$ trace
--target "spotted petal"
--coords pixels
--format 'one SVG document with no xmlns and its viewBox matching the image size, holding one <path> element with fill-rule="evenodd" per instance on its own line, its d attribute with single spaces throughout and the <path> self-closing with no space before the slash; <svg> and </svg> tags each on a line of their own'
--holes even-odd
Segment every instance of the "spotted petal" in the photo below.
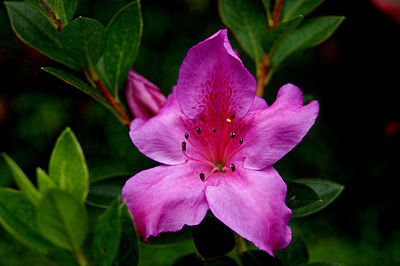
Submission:
<svg viewBox="0 0 400 266">
<path fill-rule="evenodd" d="M 291 215 L 291 211 L 285 204 L 286 186 L 276 170 L 271 167 L 258 171 L 250 170 L 243 168 L 238 165 L 237 170 L 229 176 L 224 176 L 220 177 L 216 185 L 207 187 L 206 192 L 206 197 L 210 208 L 215 216 L 234 231 L 244 238 L 252 242 L 256 246 L 272 255 L 274 250 L 282 249 L 290 243 L 291 239 L 291 230 L 288 224 Z"/>
<path fill-rule="evenodd" d="M 247 113 L 253 102 L 256 90 L 256 81 L 246 69 L 231 47 L 228 40 L 226 30 L 221 30 L 206 40 L 198 44 L 190 49 L 180 69 L 177 85 L 177 99 L 183 113 L 190 119 L 199 120 L 208 120 L 210 116 L 217 117 L 223 120 L 234 117 L 239 119 Z"/>
<path fill-rule="evenodd" d="M 205 198 L 205 184 L 200 180 L 198 172 L 202 171 L 200 166 L 190 162 L 179 165 L 169 166 L 158 166 L 154 168 L 143 171 L 134 176 L 127 181 L 122 191 L 122 200 L 126 200 L 129 209 L 133 216 L 139 235 L 146 238 L 152 235 L 155 236 L 162 232 L 173 231 L 178 231 L 185 225 L 196 225 L 200 223 L 209 208 Z"/>
<path fill-rule="evenodd" d="M 246 117 L 247 121 L 247 128 L 243 135 L 246 145 L 238 156 L 245 158 L 244 163 L 244 167 L 255 170 L 259 170 L 272 165 L 297 145 L 302 139 L 313 125 L 318 114 L 319 107 L 317 101 L 313 101 L 307 105 L 303 107 L 303 96 L 299 88 L 291 84 L 287 84 L 280 89 L 275 103 L 266 109 L 252 112 Z"/>
</svg>

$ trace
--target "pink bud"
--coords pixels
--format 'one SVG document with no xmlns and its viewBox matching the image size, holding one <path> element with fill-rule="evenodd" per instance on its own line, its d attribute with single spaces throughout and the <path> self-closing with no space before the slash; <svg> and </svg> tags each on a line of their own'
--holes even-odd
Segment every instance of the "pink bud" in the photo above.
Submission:
<svg viewBox="0 0 400 266">
<path fill-rule="evenodd" d="M 138 74 L 132 69 L 131 69 L 128 75 L 126 87 L 126 100 L 132 114 L 135 118 L 143 118 L 148 119 L 156 115 L 161 108 L 164 104 L 166 98 L 161 92 L 157 86 L 147 80 L 142 76 Z"/>
<path fill-rule="evenodd" d="M 400 23 L 400 0 L 371 0 L 372 3 L 379 9 L 394 19 L 399 23 Z"/>
</svg>

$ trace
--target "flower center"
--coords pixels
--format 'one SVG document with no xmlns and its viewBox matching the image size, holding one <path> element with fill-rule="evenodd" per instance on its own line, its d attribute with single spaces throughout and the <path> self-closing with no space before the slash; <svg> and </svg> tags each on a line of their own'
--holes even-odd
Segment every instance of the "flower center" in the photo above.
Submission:
<svg viewBox="0 0 400 266">
<path fill-rule="evenodd" d="M 210 128 L 207 122 L 202 125 L 196 125 L 195 127 L 184 134 L 185 139 L 182 143 L 182 151 L 188 160 L 190 160 L 207 164 L 206 171 L 199 173 L 200 179 L 204 182 L 214 173 L 218 172 L 221 173 L 225 173 L 234 172 L 236 169 L 235 164 L 231 162 L 231 163 L 228 167 L 227 164 L 235 154 L 243 148 L 243 138 L 239 136 L 241 130 L 237 127 L 237 123 L 228 117 L 224 122 Z"/>
</svg>

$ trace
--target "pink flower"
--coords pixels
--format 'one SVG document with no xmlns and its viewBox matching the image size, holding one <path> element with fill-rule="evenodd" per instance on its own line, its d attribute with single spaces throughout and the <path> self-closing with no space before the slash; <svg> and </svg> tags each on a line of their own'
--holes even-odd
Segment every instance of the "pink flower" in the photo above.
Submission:
<svg viewBox="0 0 400 266">
<path fill-rule="evenodd" d="M 126 99 L 129 107 L 132 114 L 135 118 L 144 118 L 148 119 L 156 115 L 161 108 L 164 104 L 166 99 L 157 86 L 147 80 L 142 76 L 138 74 L 131 68 L 127 79 L 126 92 Z"/>
<path fill-rule="evenodd" d="M 318 104 L 315 100 L 303 107 L 303 95 L 295 85 L 287 84 L 280 89 L 275 103 L 269 107 L 261 97 L 255 95 L 257 82 L 245 68 L 228 41 L 226 30 L 221 30 L 206 40 L 191 48 L 181 66 L 177 86 L 169 96 L 164 106 L 156 116 L 148 120 L 137 118 L 131 124 L 130 137 L 141 153 L 165 165 L 142 171 L 128 180 L 122 191 L 122 199 L 126 201 L 135 221 L 139 235 L 146 238 L 168 231 L 178 231 L 185 225 L 196 225 L 200 223 L 209 209 L 220 220 L 238 234 L 273 256 L 273 251 L 286 247 L 291 242 L 291 230 L 288 224 L 292 211 L 285 205 L 286 185 L 272 165 L 299 143 L 314 123 L 318 112 Z"/>
</svg>

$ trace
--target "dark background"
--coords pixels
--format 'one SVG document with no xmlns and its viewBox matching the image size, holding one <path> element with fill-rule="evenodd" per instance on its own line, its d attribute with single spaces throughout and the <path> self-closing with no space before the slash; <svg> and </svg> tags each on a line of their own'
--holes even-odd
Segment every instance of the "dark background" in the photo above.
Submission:
<svg viewBox="0 0 400 266">
<path fill-rule="evenodd" d="M 315 125 L 299 146 L 277 163 L 276 167 L 284 179 L 305 178 L 326 178 L 345 185 L 342 195 L 326 209 L 310 217 L 292 221 L 301 231 L 308 245 L 312 261 L 331 261 L 352 265 L 387 265 L 400 264 L 400 229 L 396 216 L 398 212 L 400 122 L 398 97 L 400 70 L 400 25 L 377 9 L 368 1 L 327 0 L 310 16 L 323 15 L 345 15 L 346 19 L 335 34 L 322 45 L 308 52 L 301 58 L 292 62 L 275 75 L 266 90 L 267 103 L 273 103 L 278 88 L 289 81 L 302 88 L 307 100 L 316 98 L 320 103 L 320 113 Z M 57 137 L 65 127 L 70 126 L 77 136 L 83 148 L 88 163 L 91 178 L 111 173 L 128 172 L 132 174 L 157 164 L 139 153 L 130 141 L 126 128 L 120 125 L 110 113 L 96 102 L 72 87 L 42 71 L 40 67 L 56 64 L 20 42 L 11 30 L 3 4 L 0 8 L 0 151 L 9 154 L 34 181 L 36 166 L 46 169 L 51 151 Z M 160 1 L 142 0 L 144 26 L 143 39 L 135 69 L 158 86 L 167 95 L 176 82 L 180 65 L 189 48 L 224 27 L 218 16 L 217 1 Z M 127 2 L 106 0 L 96 1 L 80 0 L 76 15 L 94 17 L 106 25 L 115 12 Z M 18 262 L 18 254 L 30 253 L 21 246 L 12 242 L 12 238 L 0 228 L 0 256 L 15 257 L 14 261 Z M 0 161 L 0 186 L 13 186 L 12 179 L 3 161 Z M 253 64 L 230 35 L 231 44 L 241 52 L 245 66 L 254 73 Z M 171 251 L 157 251 L 160 256 L 173 256 Z M 12 253 L 10 246 L 19 253 Z"/>
</svg>

